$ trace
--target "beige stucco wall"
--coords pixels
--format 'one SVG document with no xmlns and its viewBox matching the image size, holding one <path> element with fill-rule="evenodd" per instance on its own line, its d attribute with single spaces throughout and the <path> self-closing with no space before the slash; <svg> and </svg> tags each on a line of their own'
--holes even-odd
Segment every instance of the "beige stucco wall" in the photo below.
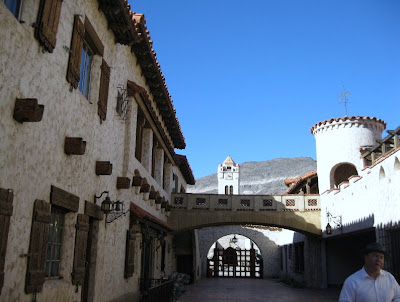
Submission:
<svg viewBox="0 0 400 302">
<path fill-rule="evenodd" d="M 135 168 L 169 201 L 170 187 L 163 190 L 162 185 L 154 180 L 151 175 L 134 156 L 135 145 L 137 105 L 134 98 L 129 98 L 130 108 L 129 121 L 124 122 L 115 111 L 118 85 L 126 87 L 127 80 L 133 81 L 146 88 L 146 84 L 136 60 L 129 47 L 114 43 L 114 36 L 108 28 L 106 18 L 98 9 L 98 4 L 96 0 L 63 1 L 56 45 L 53 53 L 43 52 L 34 36 L 33 24 L 36 20 L 39 0 L 27 0 L 22 3 L 21 24 L 0 2 L 0 19 L 3 25 L 0 32 L 0 187 L 14 190 L 14 209 L 11 219 L 5 270 L 5 279 L 0 301 L 30 301 L 33 296 L 24 293 L 27 258 L 19 256 L 28 253 L 34 199 L 49 201 L 51 184 L 80 197 L 78 213 L 84 213 L 85 200 L 93 202 L 93 196 L 107 189 L 112 200 L 124 200 L 126 208 L 132 201 L 166 223 L 166 215 L 163 210 L 158 210 L 133 189 L 116 190 L 116 178 L 124 175 L 132 179 Z M 112 68 L 109 89 L 107 119 L 101 125 L 97 113 L 97 102 L 99 86 L 101 57 L 95 55 L 91 84 L 91 93 L 88 100 L 77 90 L 70 91 L 70 84 L 65 80 L 69 55 L 64 46 L 70 47 L 74 13 L 87 16 L 104 45 L 104 58 Z M 104 219 L 99 225 L 95 290 L 94 301 L 109 301 L 128 294 L 137 293 L 140 270 L 140 237 L 136 243 L 137 256 L 134 276 L 124 280 L 124 270 L 126 231 L 129 226 L 129 214 L 106 226 Z M 45 280 L 43 291 L 36 296 L 41 301 L 80 301 L 81 292 L 71 284 L 71 275 L 74 252 L 76 213 L 68 213 L 65 218 L 65 227 L 61 260 L 61 270 L 62 280 Z M 39 103 L 45 107 L 42 122 L 20 124 L 12 118 L 16 98 L 37 98 Z M 86 153 L 81 156 L 67 156 L 64 152 L 64 141 L 66 136 L 81 137 L 86 141 Z M 110 161 L 113 165 L 112 175 L 100 176 L 95 175 L 95 164 L 97 160 Z M 186 186 L 180 171 L 173 167 L 181 183 Z M 174 258 L 171 252 L 165 262 L 174 264 Z"/>
</svg>

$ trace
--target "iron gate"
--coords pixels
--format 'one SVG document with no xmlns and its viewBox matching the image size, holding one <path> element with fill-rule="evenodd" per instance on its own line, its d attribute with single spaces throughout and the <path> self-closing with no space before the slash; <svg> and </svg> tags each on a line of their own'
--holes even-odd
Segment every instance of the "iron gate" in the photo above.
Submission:
<svg viewBox="0 0 400 302">
<path fill-rule="evenodd" d="M 260 255 L 256 255 L 256 252 L 254 248 L 248 249 L 236 249 L 229 247 L 226 249 L 222 249 L 214 248 L 214 255 L 211 259 L 207 259 L 207 277 L 222 277 L 245 278 L 262 278 L 263 274 L 262 269 L 263 265 L 262 260 Z"/>
</svg>

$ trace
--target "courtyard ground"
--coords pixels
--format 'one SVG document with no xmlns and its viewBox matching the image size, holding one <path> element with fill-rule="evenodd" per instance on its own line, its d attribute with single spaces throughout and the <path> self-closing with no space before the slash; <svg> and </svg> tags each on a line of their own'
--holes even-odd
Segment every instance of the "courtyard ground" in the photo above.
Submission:
<svg viewBox="0 0 400 302">
<path fill-rule="evenodd" d="M 299 302 L 303 301 L 310 302 L 329 302 L 338 301 L 340 290 L 336 289 L 312 289 L 292 288 L 275 280 L 261 279 L 245 279 L 223 278 L 213 279 L 209 278 L 200 280 L 193 284 L 185 286 L 185 292 L 178 300 L 178 302 L 265 302 L 269 301 L 274 302 Z"/>
</svg>

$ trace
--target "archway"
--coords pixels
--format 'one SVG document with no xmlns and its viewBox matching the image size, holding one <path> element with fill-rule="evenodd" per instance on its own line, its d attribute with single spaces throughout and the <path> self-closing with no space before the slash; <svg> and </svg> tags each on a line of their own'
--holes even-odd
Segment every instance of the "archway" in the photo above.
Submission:
<svg viewBox="0 0 400 302">
<path fill-rule="evenodd" d="M 210 248 L 214 248 L 216 240 L 230 234 L 232 235 L 228 236 L 228 243 L 235 233 L 237 238 L 241 238 L 237 235 L 242 235 L 254 242 L 259 249 L 263 259 L 263 278 L 278 278 L 280 273 L 280 255 L 279 246 L 291 242 L 294 232 L 292 231 L 279 228 L 262 226 L 254 227 L 239 225 L 224 225 L 226 226 L 210 227 L 206 227 L 197 230 L 198 236 L 200 261 L 199 263 L 201 274 L 201 278 L 206 278 L 207 270 L 207 255 L 210 249 Z M 250 247 L 249 242 L 247 247 Z"/>
<path fill-rule="evenodd" d="M 331 188 L 336 188 L 340 185 L 339 184 L 345 181 L 348 181 L 349 177 L 353 176 L 354 175 L 358 175 L 357 169 L 356 168 L 353 164 L 349 163 L 341 163 L 332 168 L 331 173 Z"/>
<path fill-rule="evenodd" d="M 221 278 L 225 277 L 238 278 L 263 278 L 263 261 L 259 247 L 249 238 L 245 236 L 233 234 L 229 234 L 219 238 L 210 248 L 207 255 L 207 277 Z"/>
</svg>

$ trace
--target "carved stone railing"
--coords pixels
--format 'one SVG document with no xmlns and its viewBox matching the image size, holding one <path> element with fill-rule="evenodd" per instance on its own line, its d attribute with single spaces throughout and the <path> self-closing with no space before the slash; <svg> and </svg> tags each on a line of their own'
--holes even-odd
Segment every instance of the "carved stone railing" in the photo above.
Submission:
<svg viewBox="0 0 400 302">
<path fill-rule="evenodd" d="M 205 211 L 205 210 L 212 211 L 270 211 L 274 212 L 291 211 L 307 211 L 320 210 L 320 195 L 300 195 L 296 194 L 288 195 L 230 195 L 208 194 L 180 194 L 176 193 L 172 195 L 172 200 L 171 205 L 172 209 L 181 209 Z"/>
</svg>

